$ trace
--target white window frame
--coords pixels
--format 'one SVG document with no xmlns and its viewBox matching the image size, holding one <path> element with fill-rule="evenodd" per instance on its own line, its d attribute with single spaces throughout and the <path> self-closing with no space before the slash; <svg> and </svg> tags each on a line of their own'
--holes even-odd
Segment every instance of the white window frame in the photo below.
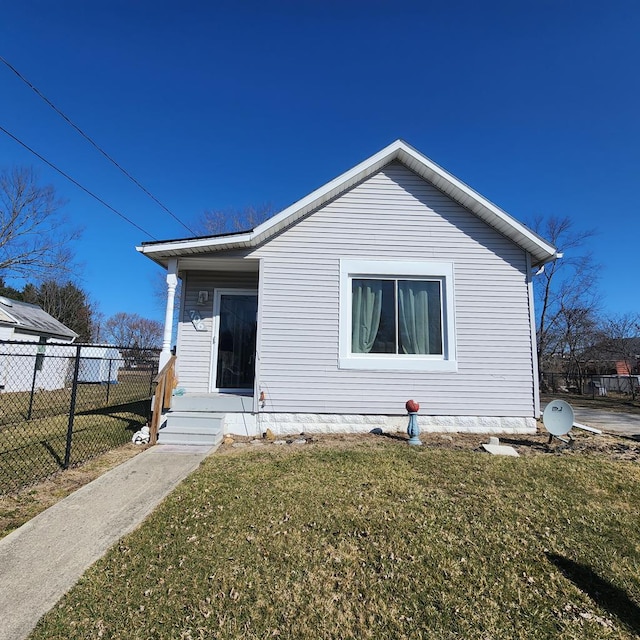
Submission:
<svg viewBox="0 0 640 640">
<path fill-rule="evenodd" d="M 455 329 L 454 283 L 454 266 L 453 262 L 427 261 L 413 261 L 355 260 L 341 259 L 340 264 L 339 360 L 339 369 L 379 370 L 384 371 L 414 371 L 457 372 Z M 385 279 L 436 279 L 441 281 L 442 326 L 443 354 L 439 355 L 423 354 L 358 354 L 351 352 L 352 280 L 361 278 L 374 279 L 378 277 Z"/>
</svg>

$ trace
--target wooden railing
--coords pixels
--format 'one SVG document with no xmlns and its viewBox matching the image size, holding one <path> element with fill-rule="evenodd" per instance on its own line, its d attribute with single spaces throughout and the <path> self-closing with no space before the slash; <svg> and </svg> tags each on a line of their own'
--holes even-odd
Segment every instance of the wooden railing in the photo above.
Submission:
<svg viewBox="0 0 640 640">
<path fill-rule="evenodd" d="M 177 383 L 175 372 L 175 367 L 176 357 L 174 354 L 168 361 L 154 379 L 156 383 L 153 412 L 150 425 L 150 444 L 154 445 L 157 443 L 158 429 L 163 411 L 171 407 L 171 401 L 173 390 Z"/>
</svg>

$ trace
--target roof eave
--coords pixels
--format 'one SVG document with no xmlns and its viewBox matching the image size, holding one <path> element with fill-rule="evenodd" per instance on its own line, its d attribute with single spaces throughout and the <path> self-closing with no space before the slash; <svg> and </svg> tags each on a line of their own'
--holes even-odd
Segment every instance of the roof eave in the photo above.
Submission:
<svg viewBox="0 0 640 640">
<path fill-rule="evenodd" d="M 166 268 L 170 259 L 223 250 L 246 248 L 252 246 L 253 231 L 240 235 L 224 236 L 191 240 L 168 241 L 137 246 L 136 250 L 160 265 Z"/>
<path fill-rule="evenodd" d="M 514 218 L 402 140 L 397 140 L 380 151 L 311 193 L 245 234 L 188 240 L 171 241 L 139 246 L 137 250 L 165 268 L 172 257 L 180 257 L 224 250 L 253 247 L 293 224 L 300 219 L 383 168 L 392 162 L 398 161 L 472 212 L 489 225 L 531 254 L 533 266 L 540 266 L 557 258 L 557 253 L 554 247 Z"/>
</svg>

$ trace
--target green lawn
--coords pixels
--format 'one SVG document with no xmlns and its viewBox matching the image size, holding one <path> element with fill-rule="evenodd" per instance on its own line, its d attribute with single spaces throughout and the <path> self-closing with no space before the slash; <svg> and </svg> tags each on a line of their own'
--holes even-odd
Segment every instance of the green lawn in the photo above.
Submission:
<svg viewBox="0 0 640 640">
<path fill-rule="evenodd" d="M 65 457 L 68 416 L 62 415 L 36 420 L 6 428 L 0 432 L 0 495 L 14 491 L 51 476 L 62 469 Z M 133 434 L 145 424 L 146 418 L 142 409 L 138 412 L 124 411 L 114 408 L 113 412 L 99 414 L 77 415 L 74 421 L 72 444 L 69 466 L 74 466 L 110 449 L 118 447 L 130 441 Z"/>
<path fill-rule="evenodd" d="M 69 418 L 71 390 L 67 388 L 51 391 L 40 391 L 33 395 L 31 421 L 27 419 L 31 393 L 0 393 L 0 495 L 12 492 L 51 476 L 63 467 Z M 129 442 L 133 433 L 138 430 L 147 422 L 150 403 L 151 372 L 121 372 L 119 383 L 110 385 L 80 384 L 77 389 L 70 466 L 76 465 L 110 449 Z"/>
<path fill-rule="evenodd" d="M 78 585 L 40 622 L 31 638 L 262 638 L 461 638 L 465 639 L 542 638 L 635 638 L 640 632 L 640 471 L 636 463 L 583 454 L 540 454 L 508 459 L 468 450 L 412 448 L 401 442 L 365 436 L 353 443 L 232 449 L 212 456 L 164 502 L 140 528 L 126 538 L 87 572 Z"/>
<path fill-rule="evenodd" d="M 609 412 L 620 412 L 640 415 L 640 395 L 634 400 L 628 395 L 611 392 L 606 396 L 593 396 L 590 394 L 577 395 L 579 394 L 559 393 L 554 394 L 548 393 L 541 395 L 541 402 L 546 403 L 556 399 L 564 399 L 574 406 L 594 409 L 598 409 Z"/>
<path fill-rule="evenodd" d="M 87 411 L 106 406 L 123 404 L 143 398 L 149 398 L 153 389 L 152 380 L 154 372 L 145 370 L 119 372 L 120 383 L 112 384 L 79 384 L 77 388 L 76 401 L 76 411 Z M 34 419 L 68 413 L 71 400 L 71 386 L 47 391 L 42 390 L 36 391 L 33 395 L 29 392 L 0 392 L 0 426 L 22 423 L 30 416 Z M 31 414 L 28 413 L 31 406 Z"/>
</svg>

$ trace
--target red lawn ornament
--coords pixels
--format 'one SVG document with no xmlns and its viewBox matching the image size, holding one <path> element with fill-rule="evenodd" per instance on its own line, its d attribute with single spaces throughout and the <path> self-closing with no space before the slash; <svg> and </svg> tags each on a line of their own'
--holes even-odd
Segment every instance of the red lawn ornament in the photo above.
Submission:
<svg viewBox="0 0 640 640">
<path fill-rule="evenodd" d="M 416 413 L 419 411 L 420 407 L 419 403 L 412 399 L 407 401 L 405 406 L 408 413 Z"/>
</svg>

